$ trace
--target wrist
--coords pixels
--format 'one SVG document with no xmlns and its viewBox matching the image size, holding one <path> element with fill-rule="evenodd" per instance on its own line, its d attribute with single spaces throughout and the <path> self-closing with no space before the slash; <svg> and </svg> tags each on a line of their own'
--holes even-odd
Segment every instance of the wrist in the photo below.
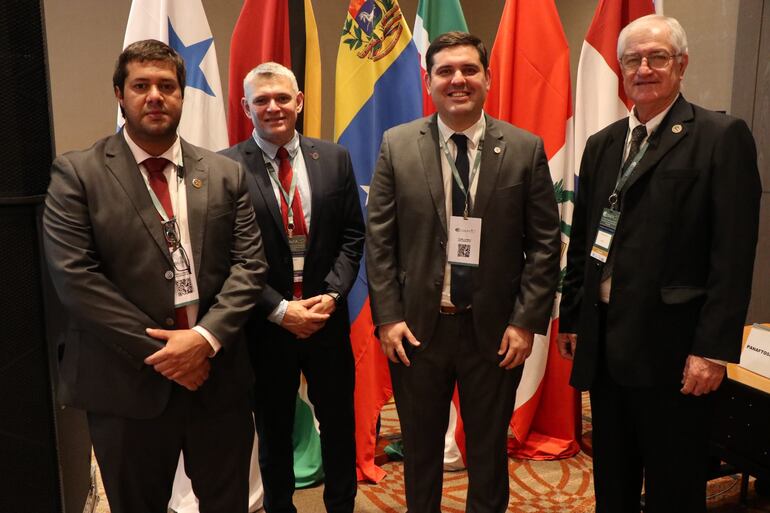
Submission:
<svg viewBox="0 0 770 513">
<path fill-rule="evenodd" d="M 327 296 L 328 296 L 334 301 L 335 305 L 339 304 L 341 300 L 341 296 L 338 292 L 334 291 L 330 291 L 323 294 Z"/>
</svg>

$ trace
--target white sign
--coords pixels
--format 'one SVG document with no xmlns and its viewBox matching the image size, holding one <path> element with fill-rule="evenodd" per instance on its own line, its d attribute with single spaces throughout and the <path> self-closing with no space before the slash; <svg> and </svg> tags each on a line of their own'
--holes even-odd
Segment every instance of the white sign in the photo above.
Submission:
<svg viewBox="0 0 770 513">
<path fill-rule="evenodd" d="M 758 324 L 754 324 L 751 329 L 745 346 L 741 354 L 739 366 L 765 377 L 770 378 L 770 328 Z"/>
</svg>

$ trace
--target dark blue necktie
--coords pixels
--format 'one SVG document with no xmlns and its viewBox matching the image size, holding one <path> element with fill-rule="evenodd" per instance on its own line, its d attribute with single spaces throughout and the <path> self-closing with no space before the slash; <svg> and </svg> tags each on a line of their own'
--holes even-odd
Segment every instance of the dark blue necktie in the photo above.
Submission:
<svg viewBox="0 0 770 513">
<path fill-rule="evenodd" d="M 472 268 L 467 266 L 451 265 L 450 292 L 450 299 L 454 306 L 460 309 L 464 309 L 471 305 L 472 295 Z M 468 139 L 464 134 L 456 133 L 451 136 L 457 148 L 455 163 L 458 173 L 466 191 L 470 190 L 469 177 L 469 163 L 467 145 Z M 452 182 L 452 216 L 464 216 L 466 196 L 453 177 Z M 470 194 L 468 194 L 469 209 L 470 211 Z"/>
</svg>

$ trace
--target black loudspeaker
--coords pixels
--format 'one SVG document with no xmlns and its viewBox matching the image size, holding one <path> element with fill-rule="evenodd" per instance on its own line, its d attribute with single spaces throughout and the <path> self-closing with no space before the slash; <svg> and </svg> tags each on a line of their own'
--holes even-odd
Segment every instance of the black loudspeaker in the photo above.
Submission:
<svg viewBox="0 0 770 513">
<path fill-rule="evenodd" d="M 0 335 L 0 513 L 82 513 L 90 481 L 90 447 L 84 415 L 80 412 L 57 408 L 55 400 L 58 349 L 50 334 L 55 333 L 61 313 L 49 283 L 40 245 L 40 215 L 48 181 L 53 151 L 42 0 L 3 0 L 0 4 L 0 156 Z"/>
</svg>

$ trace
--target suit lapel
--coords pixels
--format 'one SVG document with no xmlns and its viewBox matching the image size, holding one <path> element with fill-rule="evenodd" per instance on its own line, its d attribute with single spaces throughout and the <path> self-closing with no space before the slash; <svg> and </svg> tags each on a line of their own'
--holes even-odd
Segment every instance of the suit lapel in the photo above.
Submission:
<svg viewBox="0 0 770 513">
<path fill-rule="evenodd" d="M 172 263 L 166 242 L 162 232 L 159 216 L 150 198 L 147 187 L 132 153 L 125 140 L 122 131 L 109 138 L 105 146 L 105 165 L 121 185 L 129 199 L 133 204 L 138 214 L 158 248 L 170 264 Z"/>
<path fill-rule="evenodd" d="M 188 227 L 196 274 L 200 273 L 199 265 L 201 261 L 202 247 L 205 234 L 205 223 L 208 205 L 208 192 L 209 184 L 208 170 L 201 156 L 196 149 L 185 141 L 181 140 L 187 209 Z"/>
<path fill-rule="evenodd" d="M 241 150 L 246 167 L 246 174 L 255 182 L 264 202 L 276 225 L 276 229 L 288 246 L 288 241 L 281 214 L 280 207 L 275 197 L 270 178 L 266 168 L 262 152 L 251 136 L 243 145 Z"/>
<path fill-rule="evenodd" d="M 323 205 L 322 199 L 324 194 L 323 188 L 324 182 L 319 158 L 320 156 L 313 142 L 305 137 L 300 135 L 300 150 L 302 153 L 310 185 L 311 193 L 311 210 L 310 229 L 308 234 L 307 247 L 309 249 L 314 238 L 314 234 L 317 230 L 312 227 L 317 227 Z"/>
<path fill-rule="evenodd" d="M 502 135 L 493 119 L 485 115 L 486 119 L 486 128 L 485 132 L 478 178 L 478 183 L 474 202 L 471 212 L 473 217 L 483 217 L 487 205 L 497 182 L 502 161 L 505 155 L 506 145 Z"/>
<path fill-rule="evenodd" d="M 436 214 L 444 231 L 445 238 L 447 234 L 446 203 L 441 167 L 441 159 L 438 138 L 438 128 L 436 115 L 434 113 L 425 123 L 421 130 L 418 145 L 423 166 L 423 170 L 426 178 Z"/>
<path fill-rule="evenodd" d="M 625 191 L 634 185 L 639 179 L 656 166 L 659 161 L 673 148 L 687 136 L 689 123 L 693 118 L 693 111 L 691 105 L 680 95 L 668 113 L 653 134 L 649 137 L 649 146 L 646 152 L 624 186 Z"/>
</svg>

